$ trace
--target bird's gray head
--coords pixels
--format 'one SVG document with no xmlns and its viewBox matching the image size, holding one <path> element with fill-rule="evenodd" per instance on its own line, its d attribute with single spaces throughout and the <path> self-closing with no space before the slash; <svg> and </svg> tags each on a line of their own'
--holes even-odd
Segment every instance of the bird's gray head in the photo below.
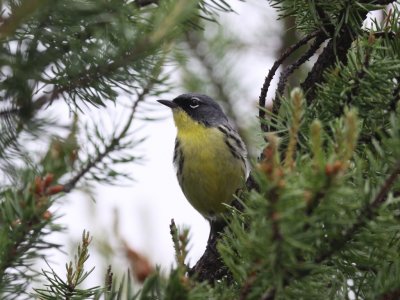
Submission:
<svg viewBox="0 0 400 300">
<path fill-rule="evenodd" d="M 183 110 L 193 119 L 207 126 L 217 126 L 223 124 L 227 124 L 228 120 L 226 116 L 219 105 L 210 97 L 206 95 L 195 93 L 186 93 L 188 94 L 183 94 L 177 97 L 171 101 L 169 100 L 159 100 L 157 101 L 173 109 L 179 108 Z"/>
</svg>

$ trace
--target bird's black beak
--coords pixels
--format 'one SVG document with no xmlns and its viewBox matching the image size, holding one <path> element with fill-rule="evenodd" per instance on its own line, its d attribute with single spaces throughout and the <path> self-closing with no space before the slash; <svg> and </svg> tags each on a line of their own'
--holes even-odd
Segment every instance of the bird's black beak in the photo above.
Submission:
<svg viewBox="0 0 400 300">
<path fill-rule="evenodd" d="M 177 104 L 172 101 L 168 100 L 156 100 L 160 103 L 171 108 L 172 109 L 177 108 L 178 106 Z"/>
</svg>

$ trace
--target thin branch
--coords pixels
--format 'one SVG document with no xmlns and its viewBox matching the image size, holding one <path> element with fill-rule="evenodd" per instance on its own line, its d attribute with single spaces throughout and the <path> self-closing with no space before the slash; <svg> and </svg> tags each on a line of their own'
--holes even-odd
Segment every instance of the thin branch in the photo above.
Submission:
<svg viewBox="0 0 400 300">
<path fill-rule="evenodd" d="M 326 36 L 322 34 L 318 34 L 314 42 L 304 55 L 303 55 L 295 62 L 287 67 L 281 74 L 273 103 L 272 114 L 278 114 L 280 106 L 280 100 L 283 94 L 286 83 L 289 76 L 298 68 L 307 61 L 313 56 L 320 46 L 325 40 Z"/>
<path fill-rule="evenodd" d="M 144 101 L 145 95 L 149 92 L 149 88 L 145 88 L 138 96 L 137 100 L 134 103 L 131 109 L 131 112 L 125 125 L 122 129 L 118 136 L 114 137 L 110 142 L 105 148 L 103 152 L 99 153 L 95 159 L 89 161 L 84 168 L 68 181 L 64 186 L 63 191 L 67 193 L 71 191 L 75 187 L 79 180 L 83 178 L 88 172 L 98 164 L 110 153 L 115 150 L 120 143 L 121 140 L 126 134 L 129 129 L 132 122 L 138 106 L 140 102 Z"/>
<path fill-rule="evenodd" d="M 39 110 L 40 109 L 46 105 L 51 105 L 53 101 L 55 101 L 62 93 L 66 91 L 66 88 L 62 87 L 57 87 L 55 86 L 51 92 L 47 92 L 34 101 L 33 106 L 33 107 L 35 110 Z"/>
<path fill-rule="evenodd" d="M 287 48 L 283 54 L 281 55 L 279 59 L 275 61 L 267 76 L 261 89 L 261 92 L 259 98 L 259 117 L 261 122 L 265 117 L 265 110 L 266 98 L 270 84 L 276 72 L 279 67 L 283 62 L 285 60 L 295 51 L 305 44 L 310 40 L 319 35 L 323 33 L 319 30 L 314 32 L 307 35 L 295 44 Z M 263 122 L 260 123 L 261 128 L 264 132 L 268 131 L 267 125 Z"/>
</svg>

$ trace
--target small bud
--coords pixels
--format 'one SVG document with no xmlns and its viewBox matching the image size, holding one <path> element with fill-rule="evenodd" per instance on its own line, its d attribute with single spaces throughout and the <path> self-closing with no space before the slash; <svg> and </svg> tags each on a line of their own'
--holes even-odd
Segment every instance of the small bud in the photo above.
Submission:
<svg viewBox="0 0 400 300">
<path fill-rule="evenodd" d="M 325 172 L 327 176 L 335 176 L 346 168 L 345 164 L 342 162 L 338 160 L 331 164 L 327 164 L 325 168 Z"/>
<path fill-rule="evenodd" d="M 39 195 L 43 193 L 43 189 L 42 180 L 39 176 L 35 177 L 34 184 L 34 193 Z"/>
<path fill-rule="evenodd" d="M 261 171 L 265 174 L 270 174 L 272 170 L 272 165 L 267 163 L 261 163 L 263 164 L 258 164 L 257 166 L 260 171 Z"/>
<path fill-rule="evenodd" d="M 333 172 L 333 168 L 332 164 L 328 164 L 330 163 L 326 164 L 325 169 L 325 174 L 330 177 L 331 175 L 332 177 Z"/>
<path fill-rule="evenodd" d="M 132 267 L 134 275 L 139 282 L 142 283 L 154 272 L 154 269 L 152 265 L 147 258 L 147 257 L 130 247 L 128 245 L 126 242 L 124 242 L 125 250 L 126 255 Z"/>
<path fill-rule="evenodd" d="M 343 169 L 344 165 L 341 161 L 335 161 L 333 164 L 332 169 L 333 167 L 333 173 L 336 174 L 338 173 Z"/>
<path fill-rule="evenodd" d="M 44 178 L 43 180 L 44 182 L 44 188 L 46 188 L 53 182 L 54 176 L 52 173 L 48 173 Z"/>
<path fill-rule="evenodd" d="M 56 186 L 52 186 L 48 188 L 47 187 L 46 194 L 49 195 L 53 195 L 61 192 L 64 191 L 64 185 L 54 185 Z"/>
<path fill-rule="evenodd" d="M 42 214 L 42 216 L 43 220 L 47 220 L 46 221 L 50 220 L 53 215 L 52 214 L 52 213 L 47 210 Z"/>
</svg>

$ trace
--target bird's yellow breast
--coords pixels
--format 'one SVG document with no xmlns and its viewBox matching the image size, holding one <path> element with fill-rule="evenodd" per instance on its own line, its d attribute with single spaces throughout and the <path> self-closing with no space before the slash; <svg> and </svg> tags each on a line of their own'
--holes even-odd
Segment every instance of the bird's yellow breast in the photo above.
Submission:
<svg viewBox="0 0 400 300">
<path fill-rule="evenodd" d="M 183 157 L 182 176 L 177 176 L 184 194 L 193 207 L 208 219 L 214 218 L 220 214 L 226 209 L 223 203 L 229 204 L 233 199 L 233 195 L 237 189 L 242 187 L 245 179 L 245 166 L 241 160 L 233 156 L 226 143 L 224 135 L 217 127 L 208 127 L 195 121 L 184 112 L 178 109 L 173 111 L 174 120 L 178 130 L 177 137 Z"/>
</svg>

